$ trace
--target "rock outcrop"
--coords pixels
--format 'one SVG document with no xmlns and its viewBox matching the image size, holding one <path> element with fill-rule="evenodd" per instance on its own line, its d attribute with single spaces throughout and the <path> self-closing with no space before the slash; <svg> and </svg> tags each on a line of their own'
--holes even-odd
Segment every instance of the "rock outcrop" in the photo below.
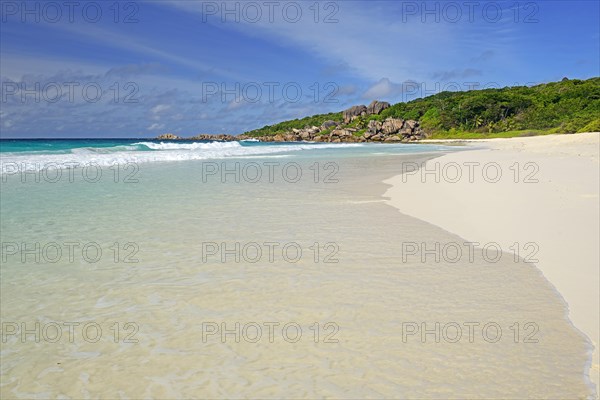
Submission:
<svg viewBox="0 0 600 400">
<path fill-rule="evenodd" d="M 353 106 L 343 111 L 343 114 L 342 112 L 344 123 L 346 124 L 350 123 L 352 120 L 359 116 L 368 114 L 367 113 L 367 107 L 364 105 L 360 105 L 356 106 Z"/>
<path fill-rule="evenodd" d="M 400 119 L 392 118 L 387 118 L 382 124 L 381 128 L 376 132 L 380 131 L 384 133 L 382 134 L 388 135 L 392 134 L 397 133 L 402 129 L 404 125 L 404 121 Z"/>
<path fill-rule="evenodd" d="M 255 137 L 258 140 L 266 142 L 290 142 L 303 141 L 326 142 L 336 143 L 341 142 L 405 142 L 423 139 L 427 136 L 420 127 L 417 121 L 409 120 L 405 120 L 389 117 L 382 122 L 374 120 L 369 121 L 367 128 L 361 130 L 351 127 L 342 127 L 338 125 L 329 132 L 329 128 L 313 126 L 302 129 L 293 129 L 292 131 L 269 136 Z M 249 137 L 242 135 L 237 139 L 245 139 Z"/>
<path fill-rule="evenodd" d="M 360 116 L 373 115 L 377 115 L 381 113 L 385 109 L 390 107 L 390 103 L 374 100 L 368 106 L 362 105 L 353 106 L 343 111 L 343 121 L 346 125 L 351 122 L 355 119 Z"/>
<path fill-rule="evenodd" d="M 370 103 L 367 107 L 367 114 L 373 115 L 374 114 L 379 114 L 385 109 L 390 107 L 390 104 L 387 102 L 382 102 L 375 100 L 374 101 Z"/>
<path fill-rule="evenodd" d="M 323 122 L 323 124 L 321 126 L 322 129 L 326 129 L 334 127 L 337 127 L 339 124 L 337 122 L 330 120 Z"/>
</svg>

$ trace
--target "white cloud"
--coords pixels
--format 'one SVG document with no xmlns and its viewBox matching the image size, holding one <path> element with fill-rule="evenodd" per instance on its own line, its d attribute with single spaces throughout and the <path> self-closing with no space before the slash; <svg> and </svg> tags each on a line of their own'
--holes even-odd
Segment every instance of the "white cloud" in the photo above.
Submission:
<svg viewBox="0 0 600 400">
<path fill-rule="evenodd" d="M 393 83 L 387 78 L 383 78 L 373 85 L 363 94 L 362 98 L 377 100 L 389 97 L 401 93 L 402 89 L 402 85 Z"/>
<path fill-rule="evenodd" d="M 444 57 L 453 57 L 457 42 L 456 27 L 443 24 L 423 24 L 419 21 L 413 22 L 402 22 L 396 13 L 389 10 L 390 2 L 336 2 L 339 8 L 335 16 L 337 23 L 323 23 L 324 14 L 315 24 L 313 11 L 308 6 L 302 7 L 304 16 L 298 23 L 290 23 L 280 16 L 271 21 L 265 16 L 255 23 L 250 23 L 243 18 L 238 24 L 232 21 L 223 23 L 220 14 L 207 18 L 208 22 L 223 28 L 241 31 L 248 36 L 254 37 L 258 36 L 288 47 L 292 44 L 335 65 L 347 65 L 350 71 L 364 79 L 373 80 L 387 77 L 396 81 L 403 81 L 409 79 L 424 79 L 431 73 L 427 69 Z M 201 2 L 174 1 L 165 4 L 191 12 L 202 13 Z"/>
<path fill-rule="evenodd" d="M 410 98 L 420 97 L 424 95 L 433 94 L 431 93 L 426 93 L 424 89 L 424 83 L 419 83 L 413 80 L 407 80 L 400 83 L 396 83 L 387 78 L 382 78 L 365 91 L 362 96 L 363 99 L 374 100 L 384 100 L 392 102 L 402 101 L 406 101 Z"/>
<path fill-rule="evenodd" d="M 159 104 L 151 109 L 151 112 L 154 114 L 158 114 L 168 110 L 172 108 L 171 107 L 170 105 L 163 104 Z"/>
<path fill-rule="evenodd" d="M 163 124 L 154 123 L 146 129 L 151 131 L 163 129 L 165 125 Z"/>
<path fill-rule="evenodd" d="M 232 100 L 230 101 L 227 106 L 227 110 L 231 111 L 233 110 L 240 109 L 248 105 L 255 104 L 247 101 L 243 98 L 242 98 L 238 100 L 240 101 Z"/>
</svg>

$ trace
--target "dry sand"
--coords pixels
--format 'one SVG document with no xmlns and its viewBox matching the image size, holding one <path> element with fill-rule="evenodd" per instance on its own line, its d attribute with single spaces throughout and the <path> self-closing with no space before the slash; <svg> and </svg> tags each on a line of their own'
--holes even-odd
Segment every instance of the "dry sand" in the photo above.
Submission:
<svg viewBox="0 0 600 400">
<path fill-rule="evenodd" d="M 474 150 L 451 153 L 424 163 L 425 169 L 432 170 L 439 166 L 439 184 L 434 174 L 421 175 L 424 169 L 395 177 L 385 182 L 393 185 L 386 194 L 390 199 L 390 203 L 404 213 L 437 225 L 470 241 L 484 243 L 497 242 L 504 251 L 512 252 L 516 241 L 522 258 L 534 262 L 565 300 L 569 309 L 568 316 L 574 325 L 591 340 L 595 348 L 589 375 L 597 387 L 600 379 L 598 362 L 600 282 L 599 271 L 599 163 L 600 133 L 584 133 L 572 135 L 557 135 L 517 138 L 461 141 Z M 503 176 L 493 184 L 498 164 Z M 458 165 L 462 175 L 455 184 L 455 173 Z M 469 181 L 469 165 L 473 165 L 473 180 Z M 482 171 L 485 165 L 490 165 L 485 176 Z M 463 164 L 471 162 L 480 164 Z"/>
</svg>

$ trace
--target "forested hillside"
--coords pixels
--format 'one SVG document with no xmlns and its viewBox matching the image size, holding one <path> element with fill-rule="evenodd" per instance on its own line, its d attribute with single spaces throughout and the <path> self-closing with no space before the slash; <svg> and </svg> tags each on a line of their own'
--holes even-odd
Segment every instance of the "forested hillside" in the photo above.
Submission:
<svg viewBox="0 0 600 400">
<path fill-rule="evenodd" d="M 507 136 L 523 134 L 550 133 L 569 133 L 589 131 L 600 131 L 600 77 L 586 80 L 564 79 L 559 82 L 553 82 L 530 87 L 523 86 L 456 92 L 443 92 L 427 97 L 404 103 L 398 103 L 384 110 L 378 115 L 369 115 L 360 118 L 347 125 L 364 129 L 370 120 L 382 121 L 389 117 L 420 121 L 421 128 L 431 137 L 452 137 Z M 284 122 L 247 132 L 247 136 L 261 136 L 287 132 L 294 128 L 299 129 L 309 126 L 317 126 L 328 120 L 342 123 L 342 112 L 337 113 L 322 114 Z"/>
</svg>

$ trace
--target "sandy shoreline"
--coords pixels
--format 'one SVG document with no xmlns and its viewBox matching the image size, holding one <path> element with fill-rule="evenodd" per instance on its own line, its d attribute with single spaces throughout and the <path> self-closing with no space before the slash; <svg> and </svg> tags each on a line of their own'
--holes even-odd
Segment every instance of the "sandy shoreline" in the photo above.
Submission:
<svg viewBox="0 0 600 400">
<path fill-rule="evenodd" d="M 463 142 L 476 149 L 448 154 L 425 163 L 418 172 L 406 167 L 406 176 L 400 175 L 386 181 L 391 187 L 386 194 L 390 203 L 404 213 L 434 224 L 473 242 L 499 244 L 503 251 L 511 252 L 518 247 L 520 257 L 535 263 L 568 304 L 569 317 L 573 324 L 593 342 L 595 349 L 589 376 L 598 388 L 599 381 L 598 350 L 599 338 L 599 230 L 599 159 L 600 133 L 573 134 L 504 139 L 445 141 L 450 142 Z M 431 172 L 423 175 L 423 171 L 435 171 L 437 167 L 439 172 Z"/>
<path fill-rule="evenodd" d="M 375 145 L 361 153 L 314 152 L 292 158 L 307 173 L 294 184 L 278 177 L 265 183 L 201 178 L 202 161 L 145 165 L 139 185 L 115 185 L 111 178 L 91 185 L 83 179 L 61 185 L 29 181 L 25 187 L 16 176 L 1 189 L 1 231 L 3 242 L 32 243 L 84 238 L 96 241 L 108 256 L 93 264 L 64 257 L 57 263 L 24 263 L 16 255 L 1 264 L 0 319 L 15 329 L 41 323 L 40 335 L 10 334 L 2 345 L 1 398 L 65 397 L 74 398 L 270 398 L 547 399 L 584 399 L 592 394 L 582 375 L 587 359 L 587 342 L 565 317 L 565 304 L 535 265 L 505 257 L 491 264 L 477 251 L 473 261 L 423 263 L 418 255 L 403 259 L 403 245 L 457 242 L 461 237 L 386 205 L 382 197 L 388 186 L 383 181 L 397 174 L 399 162 L 422 163 L 446 152 L 409 153 L 411 146 L 397 146 L 398 154 L 376 156 L 371 153 L 395 148 Z M 137 262 L 116 262 L 109 248 L 117 241 L 138 244 Z M 239 250 L 236 256 L 204 253 L 204 243 L 230 249 L 253 243 L 262 248 L 262 258 Z M 336 183 L 314 182 L 314 163 L 335 162 L 339 169 Z M 78 322 L 72 342 L 66 330 L 56 343 L 43 335 L 53 323 L 62 325 Z M 84 325 L 95 322 L 104 332 L 98 342 L 83 335 Z M 302 250 L 300 259 L 285 258 L 282 247 L 293 242 Z M 271 256 L 263 242 L 279 244 Z M 115 322 L 120 327 L 117 342 L 114 337 Z M 250 158 L 246 163 L 274 160 Z M 515 323 L 522 327 L 515 341 Z M 297 328 L 284 334 L 287 323 Z M 206 326 L 218 327 L 219 331 L 210 333 Z M 69 195 L 70 207 L 65 207 L 65 194 Z M 524 327 L 533 321 L 535 331 Z"/>
</svg>

